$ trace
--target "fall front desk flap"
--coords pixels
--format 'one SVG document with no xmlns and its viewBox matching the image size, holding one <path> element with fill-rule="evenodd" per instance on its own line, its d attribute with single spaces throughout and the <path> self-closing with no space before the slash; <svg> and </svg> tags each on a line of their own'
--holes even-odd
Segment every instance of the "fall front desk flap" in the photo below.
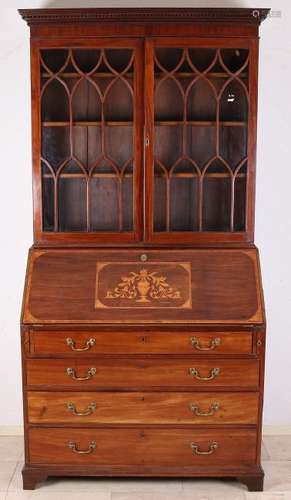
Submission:
<svg viewBox="0 0 291 500">
<path fill-rule="evenodd" d="M 263 317 L 258 258 L 256 249 L 208 249 L 186 250 L 131 250 L 127 249 L 111 250 L 43 250 L 35 249 L 30 252 L 24 301 L 23 323 L 182 323 L 263 323 Z"/>
</svg>

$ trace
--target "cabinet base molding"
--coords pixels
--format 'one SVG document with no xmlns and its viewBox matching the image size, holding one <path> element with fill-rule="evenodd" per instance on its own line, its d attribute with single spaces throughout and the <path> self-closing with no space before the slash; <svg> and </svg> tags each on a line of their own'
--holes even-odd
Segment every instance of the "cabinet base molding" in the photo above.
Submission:
<svg viewBox="0 0 291 500">
<path fill-rule="evenodd" d="M 124 466 L 112 467 L 81 467 L 65 466 L 61 467 L 43 466 L 33 466 L 25 465 L 22 470 L 23 486 L 23 490 L 34 490 L 37 484 L 44 481 L 49 477 L 65 477 L 69 476 L 74 477 L 94 477 L 99 478 L 106 477 L 149 478 L 206 478 L 222 478 L 227 479 L 234 478 L 246 485 L 249 491 L 263 491 L 264 473 L 263 469 L 260 467 L 240 469 L 234 469 L 227 467 L 209 467 L 206 471 L 205 467 L 197 468 L 199 467 L 138 467 Z"/>
</svg>

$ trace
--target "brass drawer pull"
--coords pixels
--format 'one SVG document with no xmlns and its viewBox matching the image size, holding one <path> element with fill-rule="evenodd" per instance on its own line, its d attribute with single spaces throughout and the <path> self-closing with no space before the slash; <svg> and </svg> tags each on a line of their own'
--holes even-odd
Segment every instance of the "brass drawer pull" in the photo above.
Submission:
<svg viewBox="0 0 291 500">
<path fill-rule="evenodd" d="M 96 340 L 95 338 L 91 338 L 87 340 L 85 346 L 80 348 L 75 348 L 76 344 L 74 340 L 72 338 L 68 337 L 65 341 L 67 345 L 71 348 L 71 350 L 78 352 L 81 352 L 89 350 L 90 348 L 96 344 Z"/>
<path fill-rule="evenodd" d="M 207 351 L 215 349 L 215 348 L 221 344 L 221 339 L 218 337 L 215 338 L 210 341 L 209 346 L 205 347 L 202 347 L 199 343 L 199 339 L 196 337 L 191 337 L 191 342 L 192 346 L 198 350 L 203 351 Z"/>
<path fill-rule="evenodd" d="M 213 454 L 215 450 L 217 450 L 219 446 L 217 442 L 213 442 L 211 443 L 208 451 L 200 451 L 199 449 L 199 445 L 195 444 L 197 443 L 192 442 L 191 445 L 191 449 L 192 447 L 193 454 L 200 455 L 209 455 Z"/>
<path fill-rule="evenodd" d="M 71 377 L 74 380 L 81 381 L 85 381 L 90 379 L 95 375 L 97 371 L 95 367 L 88 368 L 87 373 L 89 375 L 82 377 L 80 377 L 76 375 L 76 370 L 70 367 L 66 369 L 66 371 L 67 375 Z"/>
<path fill-rule="evenodd" d="M 95 441 L 91 441 L 87 450 L 79 450 L 77 447 L 76 443 L 72 442 L 69 442 L 68 446 L 74 453 L 81 454 L 88 454 L 92 453 L 95 449 L 96 447 L 96 443 Z"/>
<path fill-rule="evenodd" d="M 210 369 L 209 376 L 205 377 L 203 377 L 200 375 L 198 370 L 194 367 L 192 368 L 190 368 L 189 371 L 190 375 L 195 378 L 202 381 L 208 381 L 214 379 L 220 373 L 220 369 L 216 367 L 211 370 Z"/>
<path fill-rule="evenodd" d="M 71 412 L 76 416 L 86 416 L 90 415 L 96 410 L 97 406 L 98 405 L 94 402 L 91 402 L 84 411 L 77 411 L 76 406 L 71 402 L 67 404 L 67 409 Z"/>
<path fill-rule="evenodd" d="M 199 406 L 196 404 L 194 403 L 190 405 L 190 409 L 196 416 L 200 416 L 205 417 L 214 415 L 215 412 L 219 410 L 220 407 L 218 403 L 213 403 L 209 408 L 209 410 L 204 412 L 204 411 L 199 410 Z"/>
</svg>

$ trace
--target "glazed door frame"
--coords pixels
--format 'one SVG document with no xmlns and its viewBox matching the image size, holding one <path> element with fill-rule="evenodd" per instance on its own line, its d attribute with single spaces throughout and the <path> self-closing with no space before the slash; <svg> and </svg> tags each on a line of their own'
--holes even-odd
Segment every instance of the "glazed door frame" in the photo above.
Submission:
<svg viewBox="0 0 291 500">
<path fill-rule="evenodd" d="M 258 38 L 227 37 L 213 38 L 190 37 L 186 38 L 160 36 L 160 37 L 141 37 L 136 38 L 82 37 L 49 39 L 45 38 L 31 40 L 32 104 L 32 136 L 34 227 L 34 244 L 39 245 L 115 245 L 144 243 L 149 245 L 154 244 L 210 244 L 229 243 L 239 244 L 252 243 L 254 238 L 255 169 L 256 165 L 257 86 L 258 54 Z M 153 201 L 154 197 L 153 182 L 154 124 L 154 70 L 153 51 L 155 46 L 165 47 L 238 48 L 249 49 L 249 101 L 248 124 L 248 167 L 246 193 L 246 230 L 241 232 L 187 231 L 153 232 Z M 40 67 L 39 50 L 54 48 L 97 48 L 106 47 L 111 48 L 132 48 L 136 50 L 135 67 L 135 104 L 134 131 L 135 171 L 133 189 L 134 228 L 132 232 L 43 232 L 42 209 L 42 180 L 40 159 L 41 153 L 40 78 Z"/>
<path fill-rule="evenodd" d="M 144 125 L 143 110 L 143 66 L 144 54 L 142 38 L 111 38 L 107 37 L 101 38 L 96 38 L 73 37 L 75 38 L 43 39 L 31 39 L 31 72 L 32 76 L 31 85 L 32 107 L 32 145 L 33 179 L 34 232 L 34 244 L 39 245 L 77 245 L 130 244 L 141 240 L 143 231 L 142 222 L 142 209 L 143 205 L 142 196 L 143 129 Z M 56 232 L 43 230 L 42 181 L 41 156 L 42 143 L 41 134 L 41 114 L 40 49 L 60 49 L 67 49 L 130 48 L 135 52 L 134 65 L 133 133 L 133 231 L 115 231 L 109 232 L 97 231 Z M 87 217 L 89 211 L 87 202 Z"/>
<path fill-rule="evenodd" d="M 249 39 L 232 37 L 228 38 L 201 38 L 155 37 L 146 39 L 145 46 L 145 79 L 146 83 L 145 94 L 145 146 L 145 240 L 151 243 L 164 244 L 184 244 L 249 243 L 253 242 L 254 234 L 255 173 L 256 161 L 256 134 L 257 112 L 257 81 L 258 59 L 258 38 Z M 245 231 L 237 232 L 227 232 L 201 231 L 201 225 L 199 231 L 172 231 L 154 232 L 154 141 L 155 125 L 154 102 L 154 47 L 173 48 L 194 48 L 249 49 L 249 55 L 249 96 L 247 126 L 248 135 L 247 142 L 247 152 L 248 164 L 246 190 L 246 212 Z"/>
</svg>

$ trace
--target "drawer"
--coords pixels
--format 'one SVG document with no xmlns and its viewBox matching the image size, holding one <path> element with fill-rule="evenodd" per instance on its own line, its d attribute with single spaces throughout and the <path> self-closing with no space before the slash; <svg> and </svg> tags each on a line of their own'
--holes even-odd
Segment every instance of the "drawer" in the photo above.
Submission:
<svg viewBox="0 0 291 500">
<path fill-rule="evenodd" d="M 251 332 L 215 332 L 211 333 L 201 332 L 89 332 L 64 331 L 30 331 L 30 354 L 41 355 L 63 354 L 85 356 L 91 354 L 188 354 L 199 353 L 207 355 L 216 354 L 252 354 L 252 348 L 253 336 Z"/>
<path fill-rule="evenodd" d="M 34 386 L 49 386 L 53 388 L 60 386 L 82 390 L 86 387 L 95 388 L 133 389 L 141 387 L 185 387 L 189 388 L 198 387 L 209 389 L 209 387 L 228 387 L 257 388 L 259 381 L 259 361 L 255 359 L 226 359 L 216 358 L 201 360 L 196 358 L 180 359 L 152 359 L 144 358 L 112 359 L 100 358 L 76 360 L 77 359 L 29 359 L 26 364 L 27 370 L 27 384 Z"/>
<path fill-rule="evenodd" d="M 29 433 L 29 447 L 30 463 L 35 464 L 45 464 L 108 465 L 156 465 L 181 466 L 198 465 L 237 464 L 241 467 L 244 463 L 249 464 L 255 462 L 257 436 L 255 430 L 238 430 L 234 429 L 230 431 L 213 429 L 209 430 L 177 429 L 147 429 L 123 428 L 93 429 L 30 428 Z"/>
<path fill-rule="evenodd" d="M 136 423 L 153 424 L 253 424 L 257 424 L 259 397 L 257 393 L 196 393 L 158 392 L 154 393 L 146 392 L 127 392 L 123 393 L 101 392 L 37 392 L 31 391 L 27 393 L 28 403 L 28 417 L 29 423 L 36 424 L 117 424 Z"/>
</svg>

